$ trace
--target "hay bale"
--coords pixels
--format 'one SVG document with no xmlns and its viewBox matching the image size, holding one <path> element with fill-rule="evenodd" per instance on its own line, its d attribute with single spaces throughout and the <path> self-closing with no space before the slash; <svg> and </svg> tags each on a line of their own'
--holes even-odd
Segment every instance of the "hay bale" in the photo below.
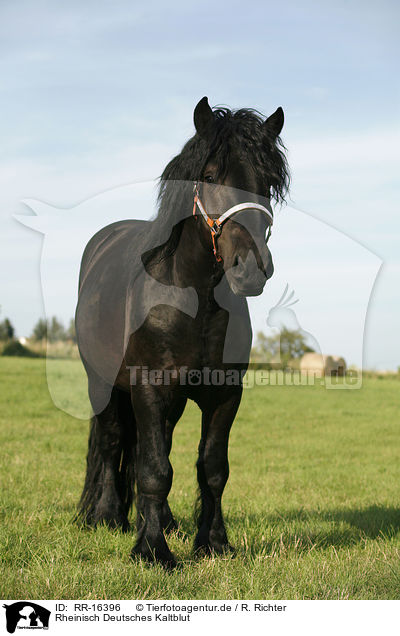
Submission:
<svg viewBox="0 0 400 636">
<path fill-rule="evenodd" d="M 327 355 L 313 352 L 304 354 L 300 363 L 300 371 L 306 373 L 313 373 L 322 376 L 331 376 L 333 375 L 344 376 L 346 371 L 346 363 L 343 357 Z"/>
<path fill-rule="evenodd" d="M 344 377 L 346 373 L 347 367 L 346 363 L 344 358 L 339 356 L 333 356 L 333 358 L 335 365 L 335 375 L 339 376 L 340 377 Z"/>
</svg>

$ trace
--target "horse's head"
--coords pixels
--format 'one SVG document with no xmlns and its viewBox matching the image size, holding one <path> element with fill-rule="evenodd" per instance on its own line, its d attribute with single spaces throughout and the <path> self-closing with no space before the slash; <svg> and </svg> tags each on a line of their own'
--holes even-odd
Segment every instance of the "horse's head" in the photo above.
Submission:
<svg viewBox="0 0 400 636">
<path fill-rule="evenodd" d="M 267 242 L 272 226 L 272 212 L 269 198 L 282 199 L 287 188 L 289 179 L 286 161 L 280 146 L 279 134 L 283 126 L 284 116 L 281 107 L 265 120 L 259 113 L 249 109 L 234 111 L 223 109 L 212 110 L 208 104 L 207 98 L 203 98 L 196 107 L 194 113 L 194 124 L 204 150 L 204 159 L 195 190 L 198 215 L 206 221 L 198 225 L 204 243 L 213 244 L 216 257 L 222 264 L 232 291 L 240 296 L 252 296 L 261 294 L 266 282 L 273 274 L 272 258 Z"/>
</svg>

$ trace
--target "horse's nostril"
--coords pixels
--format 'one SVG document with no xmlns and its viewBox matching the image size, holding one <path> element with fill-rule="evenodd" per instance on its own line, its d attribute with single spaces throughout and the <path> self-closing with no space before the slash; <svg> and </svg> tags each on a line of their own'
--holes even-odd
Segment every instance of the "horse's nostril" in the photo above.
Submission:
<svg viewBox="0 0 400 636">
<path fill-rule="evenodd" d="M 235 256 L 233 263 L 233 267 L 236 267 L 239 263 L 239 257 L 237 256 Z"/>
</svg>

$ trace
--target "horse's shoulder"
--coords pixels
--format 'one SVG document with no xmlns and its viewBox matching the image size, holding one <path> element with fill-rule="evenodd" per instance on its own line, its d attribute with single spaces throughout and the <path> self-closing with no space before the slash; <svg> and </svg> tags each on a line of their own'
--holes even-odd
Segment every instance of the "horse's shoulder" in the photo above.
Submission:
<svg viewBox="0 0 400 636">
<path fill-rule="evenodd" d="M 91 238 L 85 248 L 81 261 L 79 286 L 81 286 L 82 282 L 91 266 L 106 252 L 115 244 L 118 244 L 125 239 L 131 240 L 141 232 L 145 230 L 149 223 L 148 221 L 127 219 L 122 221 L 113 222 L 100 230 Z"/>
</svg>

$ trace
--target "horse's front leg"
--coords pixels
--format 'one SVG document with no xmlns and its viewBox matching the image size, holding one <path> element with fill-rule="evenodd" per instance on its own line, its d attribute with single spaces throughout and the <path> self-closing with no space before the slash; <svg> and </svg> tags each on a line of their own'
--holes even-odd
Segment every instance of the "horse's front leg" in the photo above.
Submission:
<svg viewBox="0 0 400 636">
<path fill-rule="evenodd" d="M 186 405 L 187 399 L 185 398 L 179 398 L 173 402 L 167 415 L 165 430 L 166 450 L 169 458 L 172 446 L 172 436 L 176 424 L 182 415 Z M 162 526 L 164 531 L 168 534 L 178 529 L 178 525 L 175 520 L 169 506 L 168 501 L 165 501 L 162 514 Z"/>
<path fill-rule="evenodd" d="M 195 542 L 195 550 L 202 550 L 219 553 L 229 550 L 233 550 L 228 541 L 222 513 L 221 502 L 222 496 L 229 474 L 228 451 L 228 443 L 230 430 L 241 400 L 242 388 L 235 388 L 223 395 L 220 402 L 212 405 L 203 407 L 202 428 L 202 433 L 197 464 L 197 473 L 200 492 L 201 508 L 198 523 L 198 530 Z"/>
<path fill-rule="evenodd" d="M 165 425 L 168 409 L 158 388 L 150 385 L 140 385 L 132 388 L 132 404 L 136 419 L 138 436 L 136 460 L 136 473 L 138 497 L 138 534 L 136 544 L 132 551 L 132 557 L 141 556 L 150 561 L 159 561 L 167 567 L 174 567 L 176 563 L 164 537 L 163 530 L 164 521 L 163 516 L 169 492 L 171 487 L 173 471 L 168 458 L 165 435 Z"/>
</svg>

